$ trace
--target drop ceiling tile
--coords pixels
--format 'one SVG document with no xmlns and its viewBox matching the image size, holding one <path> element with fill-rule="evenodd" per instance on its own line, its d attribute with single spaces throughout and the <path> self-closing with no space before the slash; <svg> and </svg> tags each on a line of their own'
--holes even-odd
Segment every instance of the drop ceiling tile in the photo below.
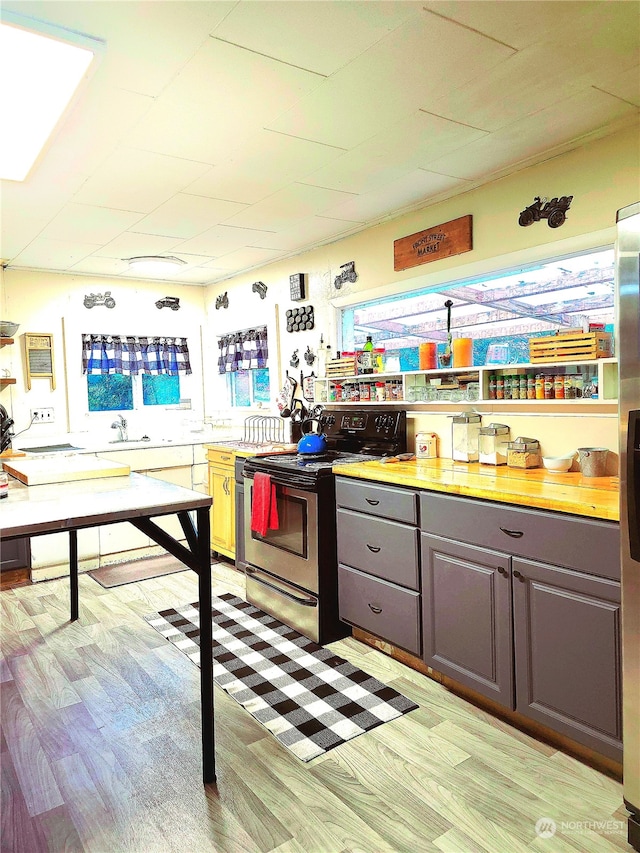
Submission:
<svg viewBox="0 0 640 853">
<path fill-rule="evenodd" d="M 447 191 L 462 187 L 465 183 L 459 179 L 431 172 L 421 169 L 417 169 L 399 179 L 376 190 L 362 195 L 325 211 L 325 215 L 361 223 L 373 222 L 404 208 L 412 207 L 422 202 L 426 204 L 430 198 Z"/>
<path fill-rule="evenodd" d="M 171 249 L 179 242 L 176 238 L 172 238 L 136 233 L 127 231 L 107 243 L 93 254 L 96 256 L 108 258 L 123 259 L 140 256 L 172 253 Z"/>
<path fill-rule="evenodd" d="M 640 106 L 640 66 L 636 66 L 621 74 L 603 75 L 594 85 L 603 91 L 637 106 Z"/>
<path fill-rule="evenodd" d="M 114 258 L 102 257 L 94 254 L 86 257 L 77 263 L 70 266 L 68 271 L 90 275 L 118 276 L 125 275 L 129 272 L 128 264 L 120 259 Z"/>
<path fill-rule="evenodd" d="M 125 211 L 74 203 L 66 205 L 51 221 L 42 232 L 42 236 L 54 240 L 71 240 L 76 239 L 84 242 L 103 243 L 111 240 L 140 220 L 140 214 Z"/>
<path fill-rule="evenodd" d="M 556 104 L 533 116 L 527 117 L 448 155 L 431 161 L 427 166 L 432 170 L 472 180 L 484 178 L 508 166 L 523 162 L 555 147 L 567 144 L 588 132 L 625 117 L 631 118 L 638 113 L 636 108 L 619 99 L 594 89 L 590 89 Z"/>
<path fill-rule="evenodd" d="M 521 49 L 547 38 L 550 31 L 575 23 L 593 3 L 575 1 L 568 3 L 560 3 L 555 0 L 548 0 L 541 2 L 522 3 L 521 0 L 502 0 L 494 3 L 460 2 L 460 0 L 428 0 L 423 5 L 427 9 L 515 48 Z"/>
<path fill-rule="evenodd" d="M 87 244 L 76 241 L 69 241 L 53 240 L 38 236 L 31 244 L 12 260 L 11 265 L 16 268 L 33 268 L 49 270 L 66 270 L 73 265 L 94 252 L 100 247 L 96 244 Z"/>
<path fill-rule="evenodd" d="M 345 150 L 261 129 L 253 133 L 245 145 L 239 147 L 227 161 L 212 169 L 188 187 L 186 191 L 193 194 L 231 200 L 248 204 L 256 203 L 285 185 L 304 178 L 320 167 L 335 161 Z"/>
<path fill-rule="evenodd" d="M 420 17 L 398 28 L 335 74 L 267 127 L 296 136 L 351 149 L 379 132 L 380 128 L 410 117 L 416 111 L 416 98 L 425 107 L 430 92 L 434 101 L 442 92 L 450 91 L 481 74 L 513 53 L 511 49 L 431 14 L 425 13 Z"/>
<path fill-rule="evenodd" d="M 163 92 L 144 119 L 126 139 L 127 145 L 156 152 L 195 159 L 214 164 L 234 153 L 237 147 L 298 100 L 322 81 L 321 76 L 290 66 L 210 37 L 201 47 L 176 78 Z"/>
<path fill-rule="evenodd" d="M 269 263 L 281 256 L 281 251 L 262 248 L 245 247 L 237 250 L 215 259 L 213 266 L 217 269 L 225 269 L 229 271 L 237 271 L 254 267 L 260 265 Z"/>
<path fill-rule="evenodd" d="M 357 227 L 353 222 L 329 218 L 325 216 L 310 216 L 290 228 L 285 229 L 274 234 L 265 234 L 256 242 L 256 246 L 289 251 L 306 248 L 325 241 L 330 238 L 343 236 L 354 231 Z"/>
<path fill-rule="evenodd" d="M 193 266 L 178 273 L 174 278 L 175 282 L 196 284 L 205 285 L 211 281 L 211 271 L 201 266 Z"/>
<path fill-rule="evenodd" d="M 133 229 L 137 232 L 186 239 L 194 237 L 242 210 L 246 206 L 234 202 L 183 193 L 178 193 L 147 216 L 140 220 Z"/>
<path fill-rule="evenodd" d="M 295 3 L 275 1 L 267 3 L 238 3 L 234 10 L 216 27 L 215 36 L 298 67 L 309 69 L 327 77 L 410 18 L 418 16 L 422 7 L 421 2 L 369 2 L 365 5 L 349 2 L 337 3 L 333 2 Z"/>
<path fill-rule="evenodd" d="M 294 224 L 300 218 L 320 213 L 350 198 L 350 194 L 322 188 L 299 184 L 294 184 L 251 206 L 228 220 L 227 224 L 273 231 L 279 231 Z"/>
<path fill-rule="evenodd" d="M 118 148 L 90 177 L 74 197 L 75 202 L 143 213 L 149 213 L 165 201 L 208 170 L 209 166 L 205 164 L 129 148 Z"/>
<path fill-rule="evenodd" d="M 452 151 L 486 135 L 483 131 L 441 118 L 418 110 L 410 117 L 381 132 L 343 155 L 328 166 L 318 170 L 305 179 L 305 183 L 357 193 L 366 193 L 400 178 L 447 151 Z"/>
<path fill-rule="evenodd" d="M 200 254 L 215 258 L 248 245 L 256 243 L 263 237 L 268 236 L 269 232 L 253 229 L 237 227 L 226 225 L 217 225 L 192 239 L 178 243 L 174 246 L 174 253 L 182 257 L 183 255 Z"/>
</svg>

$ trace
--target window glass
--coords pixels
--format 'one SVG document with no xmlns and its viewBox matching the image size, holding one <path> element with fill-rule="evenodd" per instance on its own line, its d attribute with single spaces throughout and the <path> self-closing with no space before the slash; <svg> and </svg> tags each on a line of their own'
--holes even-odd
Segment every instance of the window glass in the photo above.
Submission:
<svg viewBox="0 0 640 853">
<path fill-rule="evenodd" d="M 87 375 L 88 405 L 89 411 L 133 410 L 133 398 L 132 377 L 119 374 L 107 374 L 105 375 Z"/>
<path fill-rule="evenodd" d="M 602 324 L 607 331 L 613 332 L 614 316 L 614 250 L 606 248 L 502 271 L 472 279 L 466 279 L 355 305 L 342 311 L 342 349 L 349 351 L 361 349 L 370 334 L 375 346 L 397 354 L 401 370 L 417 369 L 417 347 L 424 341 L 434 341 L 440 350 L 444 348 L 447 337 L 447 312 L 444 301 L 451 300 L 451 333 L 453 337 L 471 337 L 473 341 L 473 360 L 475 365 L 484 365 L 498 346 L 509 344 L 509 363 L 528 362 L 528 338 L 585 327 L 589 323 Z"/>
<path fill-rule="evenodd" d="M 270 390 L 269 371 L 266 369 L 240 370 L 227 374 L 231 398 L 231 405 L 235 407 L 248 407 L 260 403 L 270 403 Z"/>
<path fill-rule="evenodd" d="M 142 374 L 142 392 L 144 405 L 177 405 L 180 401 L 180 376 Z"/>
</svg>

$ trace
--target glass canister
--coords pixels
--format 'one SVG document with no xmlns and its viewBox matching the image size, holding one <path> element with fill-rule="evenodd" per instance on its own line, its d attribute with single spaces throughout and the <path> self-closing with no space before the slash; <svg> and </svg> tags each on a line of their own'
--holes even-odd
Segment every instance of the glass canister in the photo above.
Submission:
<svg viewBox="0 0 640 853">
<path fill-rule="evenodd" d="M 512 442 L 507 442 L 507 465 L 511 468 L 519 468 L 524 469 L 541 467 L 541 463 L 540 446 L 539 441 L 533 438 L 523 437 L 518 437 Z"/>
<path fill-rule="evenodd" d="M 465 412 L 452 418 L 452 457 L 454 461 L 471 462 L 479 461 L 479 434 L 481 426 L 481 416 L 476 413 Z"/>
<path fill-rule="evenodd" d="M 491 423 L 486 427 L 482 427 L 479 432 L 479 460 L 481 464 L 500 465 L 507 464 L 507 445 L 509 441 L 510 429 L 508 425 L 496 423 Z"/>
</svg>

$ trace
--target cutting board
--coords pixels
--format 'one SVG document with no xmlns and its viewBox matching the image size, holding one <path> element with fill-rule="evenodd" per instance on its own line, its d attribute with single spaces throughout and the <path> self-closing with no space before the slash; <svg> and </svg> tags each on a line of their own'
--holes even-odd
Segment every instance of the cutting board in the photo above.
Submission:
<svg viewBox="0 0 640 853">
<path fill-rule="evenodd" d="M 125 464 L 82 455 L 59 458 L 21 459 L 3 461 L 2 466 L 4 470 L 28 486 L 59 483 L 107 477 L 126 476 L 130 475 L 130 467 Z"/>
</svg>

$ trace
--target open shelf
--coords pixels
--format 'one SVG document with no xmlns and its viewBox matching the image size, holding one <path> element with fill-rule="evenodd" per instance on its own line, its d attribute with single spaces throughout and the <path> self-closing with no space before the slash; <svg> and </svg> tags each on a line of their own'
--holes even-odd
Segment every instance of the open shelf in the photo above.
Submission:
<svg viewBox="0 0 640 853">
<path fill-rule="evenodd" d="M 604 403 L 617 404 L 618 373 L 617 358 L 601 358 L 592 360 L 555 363 L 529 363 L 442 368 L 432 370 L 366 374 L 316 379 L 314 383 L 315 402 L 365 405 L 386 403 L 421 404 L 481 403 L 502 406 L 506 405 L 574 407 L 581 409 Z M 495 399 L 490 394 L 490 377 L 533 375 L 580 375 L 583 388 L 589 392 L 589 397 L 532 399 L 514 397 Z M 375 383 L 385 383 L 385 400 L 376 400 Z M 342 393 L 339 400 L 336 393 L 338 386 Z"/>
</svg>

